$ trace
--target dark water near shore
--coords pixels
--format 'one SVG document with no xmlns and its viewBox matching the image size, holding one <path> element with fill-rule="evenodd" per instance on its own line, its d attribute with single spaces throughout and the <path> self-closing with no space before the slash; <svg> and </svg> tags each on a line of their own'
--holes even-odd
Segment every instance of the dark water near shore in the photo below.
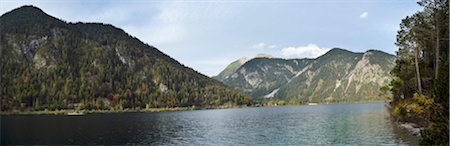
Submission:
<svg viewBox="0 0 450 146">
<path fill-rule="evenodd" d="M 338 104 L 307 106 L 290 106 L 210 110 L 186 111 L 151 113 L 126 113 L 90 114 L 82 116 L 48 115 L 1 116 L 1 144 L 122 144 L 180 145 L 288 145 L 311 144 L 395 144 L 416 145 L 417 141 L 413 137 L 407 136 L 404 130 L 400 130 L 389 121 L 389 116 L 383 103 L 358 103 L 354 104 Z"/>
</svg>

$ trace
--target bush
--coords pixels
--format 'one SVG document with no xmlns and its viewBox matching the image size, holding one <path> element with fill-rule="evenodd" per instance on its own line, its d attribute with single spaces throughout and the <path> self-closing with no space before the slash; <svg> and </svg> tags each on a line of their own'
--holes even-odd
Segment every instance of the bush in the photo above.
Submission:
<svg viewBox="0 0 450 146">
<path fill-rule="evenodd" d="M 421 139 L 419 144 L 422 145 L 448 145 L 448 135 L 449 133 L 447 124 L 435 124 L 432 128 L 426 129 L 421 131 L 422 138 Z"/>
<path fill-rule="evenodd" d="M 430 110 L 434 104 L 434 103 L 433 99 L 417 93 L 415 93 L 412 98 L 406 99 L 399 102 L 395 105 L 393 106 L 392 115 L 398 120 L 396 121 L 405 122 L 412 122 L 422 126 L 426 126 L 429 122 L 429 118 Z"/>
</svg>

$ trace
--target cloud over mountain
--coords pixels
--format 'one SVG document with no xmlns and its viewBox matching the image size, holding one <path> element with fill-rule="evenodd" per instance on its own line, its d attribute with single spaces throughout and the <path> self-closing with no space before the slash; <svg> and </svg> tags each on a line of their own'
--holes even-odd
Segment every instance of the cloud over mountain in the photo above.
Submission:
<svg viewBox="0 0 450 146">
<path fill-rule="evenodd" d="M 315 58 L 325 53 L 331 49 L 329 48 L 322 48 L 315 44 L 309 44 L 305 46 L 293 47 L 288 47 L 281 49 L 281 53 L 284 57 L 291 58 Z"/>
</svg>

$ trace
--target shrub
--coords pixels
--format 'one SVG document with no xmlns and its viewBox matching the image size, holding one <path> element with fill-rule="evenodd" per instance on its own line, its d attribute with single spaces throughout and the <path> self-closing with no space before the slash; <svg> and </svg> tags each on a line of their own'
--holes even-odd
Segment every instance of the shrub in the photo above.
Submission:
<svg viewBox="0 0 450 146">
<path fill-rule="evenodd" d="M 393 106 L 392 115 L 398 120 L 396 121 L 405 122 L 412 122 L 422 126 L 426 126 L 429 122 L 429 112 L 432 107 L 434 103 L 433 99 L 417 93 L 413 94 L 413 98 L 409 98 L 401 101 L 397 103 L 397 104 Z"/>
</svg>

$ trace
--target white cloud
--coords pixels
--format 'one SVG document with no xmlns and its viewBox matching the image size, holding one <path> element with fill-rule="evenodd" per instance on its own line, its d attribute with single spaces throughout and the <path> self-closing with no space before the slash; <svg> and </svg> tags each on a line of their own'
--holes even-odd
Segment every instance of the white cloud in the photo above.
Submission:
<svg viewBox="0 0 450 146">
<path fill-rule="evenodd" d="M 369 13 L 367 12 L 363 12 L 360 16 L 361 19 L 367 18 Z"/>
<path fill-rule="evenodd" d="M 251 48 L 260 50 L 269 49 L 273 49 L 277 47 L 276 45 L 269 45 L 263 42 L 261 42 L 256 44 L 255 44 L 251 46 Z"/>
<path fill-rule="evenodd" d="M 281 53 L 284 57 L 293 58 L 315 58 L 326 53 L 326 52 L 330 50 L 330 48 L 321 48 L 315 44 L 308 44 L 307 46 L 291 47 L 282 48 Z"/>
</svg>

